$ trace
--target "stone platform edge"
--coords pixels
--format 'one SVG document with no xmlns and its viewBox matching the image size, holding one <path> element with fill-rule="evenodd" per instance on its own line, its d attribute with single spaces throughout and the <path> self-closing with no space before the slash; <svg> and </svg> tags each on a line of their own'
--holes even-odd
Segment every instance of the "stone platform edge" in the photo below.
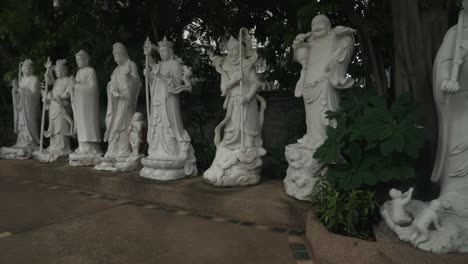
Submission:
<svg viewBox="0 0 468 264">
<path fill-rule="evenodd" d="M 308 212 L 310 205 L 287 196 L 284 191 L 282 182 L 278 180 L 268 180 L 256 186 L 237 188 L 220 188 L 207 185 L 201 177 L 187 179 L 171 182 L 159 182 L 148 180 L 138 176 L 138 172 L 114 173 L 97 171 L 90 168 L 69 167 L 66 163 L 52 164 L 45 164 L 30 160 L 25 161 L 5 160 L 0 160 L 0 177 L 17 177 L 29 180 L 66 186 L 124 198 L 133 200 L 149 202 L 181 209 L 193 211 L 252 222 L 263 225 L 300 229 L 304 229 Z"/>
</svg>

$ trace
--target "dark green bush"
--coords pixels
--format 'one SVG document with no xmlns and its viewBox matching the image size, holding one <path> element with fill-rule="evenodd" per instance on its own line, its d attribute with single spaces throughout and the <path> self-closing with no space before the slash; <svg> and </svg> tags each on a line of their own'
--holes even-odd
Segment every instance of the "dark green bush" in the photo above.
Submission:
<svg viewBox="0 0 468 264">
<path fill-rule="evenodd" d="M 356 88 L 344 97 L 341 106 L 341 110 L 337 112 L 328 112 L 328 118 L 337 122 L 336 128 L 329 127 L 327 131 L 328 139 L 316 152 L 314 157 L 327 166 L 326 180 L 340 189 L 349 191 L 354 188 L 370 187 L 393 180 L 403 181 L 412 178 L 415 174 L 412 164 L 418 156 L 428 137 L 425 128 L 416 125 L 420 112 L 419 107 L 413 104 L 410 94 L 404 94 L 399 97 L 389 106 L 383 97 L 374 94 L 361 88 Z"/>
<path fill-rule="evenodd" d="M 373 239 L 372 230 L 372 226 L 378 212 L 378 205 L 376 201 L 374 192 L 367 190 L 360 190 L 352 189 L 348 191 L 342 191 L 322 178 L 316 185 L 312 194 L 312 199 L 314 207 L 315 213 L 321 223 L 322 223 L 332 232 L 369 240 Z"/>
<path fill-rule="evenodd" d="M 407 180 L 415 176 L 413 165 L 428 137 L 425 128 L 416 125 L 420 112 L 409 94 L 400 95 L 390 106 L 384 98 L 362 88 L 355 88 L 344 94 L 340 112 L 328 112 L 328 118 L 336 122 L 336 128 L 329 127 L 327 131 L 328 139 L 315 153 L 314 157 L 328 167 L 327 171 L 316 186 L 311 196 L 315 211 L 318 218 L 331 232 L 367 239 L 372 239 L 372 227 L 378 220 L 378 203 L 375 193 L 377 186 L 390 182 Z"/>
</svg>

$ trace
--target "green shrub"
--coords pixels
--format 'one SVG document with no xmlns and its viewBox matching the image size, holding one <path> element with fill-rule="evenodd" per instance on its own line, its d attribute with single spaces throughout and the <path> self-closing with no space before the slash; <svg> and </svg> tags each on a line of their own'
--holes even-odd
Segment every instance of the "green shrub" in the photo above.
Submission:
<svg viewBox="0 0 468 264">
<path fill-rule="evenodd" d="M 344 94 L 339 112 L 327 112 L 328 118 L 337 123 L 335 128 L 329 127 L 327 131 L 328 139 L 314 154 L 314 158 L 318 160 L 328 168 L 326 172 L 315 187 L 311 196 L 317 218 L 332 232 L 367 239 L 372 239 L 372 226 L 378 221 L 378 202 L 374 191 L 377 187 L 390 181 L 402 181 L 412 178 L 415 174 L 412 164 L 418 156 L 428 137 L 425 128 L 416 125 L 420 112 L 409 94 L 400 95 L 390 106 L 384 98 L 376 95 L 372 92 L 361 88 L 354 88 Z"/>
<path fill-rule="evenodd" d="M 315 186 L 312 195 L 312 201 L 317 218 L 322 223 L 332 232 L 339 234 L 346 235 L 369 240 L 373 238 L 372 231 L 372 226 L 377 216 L 378 210 L 378 205 L 376 201 L 374 192 L 367 190 L 360 190 L 352 189 L 348 191 L 342 191 L 322 178 Z"/>
<path fill-rule="evenodd" d="M 425 128 L 416 125 L 420 110 L 413 102 L 409 94 L 401 95 L 389 106 L 383 97 L 374 94 L 361 88 L 355 88 L 345 95 L 341 105 L 341 110 L 337 112 L 328 112 L 328 118 L 336 122 L 336 128 L 329 127 L 327 131 L 328 139 L 315 153 L 314 157 L 327 166 L 326 180 L 338 188 L 343 190 L 360 189 L 395 180 L 400 181 L 414 177 L 415 173 L 411 164 L 418 155 L 428 137 Z"/>
</svg>

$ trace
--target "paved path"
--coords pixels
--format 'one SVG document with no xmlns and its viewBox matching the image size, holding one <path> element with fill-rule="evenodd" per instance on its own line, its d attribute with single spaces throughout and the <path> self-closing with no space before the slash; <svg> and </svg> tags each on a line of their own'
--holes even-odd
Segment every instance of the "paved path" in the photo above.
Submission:
<svg viewBox="0 0 468 264">
<path fill-rule="evenodd" d="M 275 264 L 312 263 L 302 235 L 287 230 L 273 229 L 234 219 L 228 219 L 126 200 L 59 186 L 53 186 L 24 180 L 17 178 L 2 178 L 0 182 L 0 263 L 17 264 L 21 263 L 50 264 L 109 264 L 179 263 L 234 264 L 262 263 Z"/>
</svg>

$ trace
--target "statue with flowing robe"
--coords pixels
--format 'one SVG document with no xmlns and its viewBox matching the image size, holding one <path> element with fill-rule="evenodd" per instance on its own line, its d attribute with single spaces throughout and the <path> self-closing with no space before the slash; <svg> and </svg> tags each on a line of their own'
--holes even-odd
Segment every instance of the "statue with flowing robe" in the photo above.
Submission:
<svg viewBox="0 0 468 264">
<path fill-rule="evenodd" d="M 72 113 L 70 101 L 70 92 L 74 84 L 74 80 L 68 76 L 68 68 L 66 65 L 66 60 L 58 60 L 55 66 L 55 71 L 57 78 L 55 81 L 52 72 L 45 76 L 53 86 L 52 91 L 45 95 L 43 95 L 43 100 L 46 101 L 46 107 L 48 110 L 48 129 L 43 136 L 50 138 L 50 142 L 48 148 L 42 152 L 38 151 L 33 154 L 35 158 L 42 162 L 55 162 L 61 160 L 66 160 L 71 151 L 70 146 L 70 138 L 72 134 L 74 122 L 72 117 Z"/>
<path fill-rule="evenodd" d="M 191 73 L 189 68 L 183 65 L 180 59 L 176 57 L 173 51 L 173 43 L 165 38 L 158 43 L 158 47 L 154 47 L 160 53 L 161 61 L 157 63 L 149 56 L 149 65 L 153 71 L 147 73 L 150 80 L 150 124 L 147 137 L 149 144 L 148 157 L 142 160 L 144 167 L 140 174 L 142 177 L 159 180 L 175 180 L 187 177 L 197 176 L 196 160 L 190 137 L 183 125 L 180 107 L 180 93 L 186 91 L 190 92 L 192 88 L 189 79 Z M 145 55 L 149 55 L 153 46 L 145 47 Z"/>
<path fill-rule="evenodd" d="M 389 215 L 389 202 L 385 203 L 381 209 L 382 218 L 401 240 L 408 242 L 415 247 L 427 251 L 437 253 L 462 252 L 468 252 L 468 101 L 468 66 L 467 62 L 468 48 L 468 0 L 463 0 L 463 9 L 459 15 L 458 24 L 448 30 L 434 62 L 433 73 L 433 93 L 439 120 L 438 149 L 432 175 L 432 181 L 440 185 L 439 197 L 428 203 L 412 199 L 405 209 L 415 218 L 410 226 L 403 226 L 393 222 Z"/>
<path fill-rule="evenodd" d="M 286 177 L 284 181 L 286 193 L 291 196 L 301 200 L 308 200 L 314 185 L 323 168 L 313 157 L 315 150 L 327 140 L 327 127 L 337 125 L 327 118 L 327 111 L 335 111 L 339 110 L 340 96 L 338 90 L 352 87 L 355 79 L 349 78 L 347 70 L 353 56 L 355 41 L 354 36 L 355 30 L 342 26 L 332 27 L 329 18 L 323 15 L 316 15 L 311 22 L 311 33 L 299 34 L 293 42 L 294 58 L 302 67 L 300 78 L 295 87 L 295 96 L 304 98 L 307 133 L 303 138 L 299 139 L 298 143 L 287 146 L 285 155 L 289 165 Z"/>
<path fill-rule="evenodd" d="M 29 159 L 34 151 L 38 149 L 39 139 L 40 98 L 41 91 L 39 79 L 34 74 L 34 62 L 28 59 L 20 64 L 20 72 L 21 70 L 19 81 L 15 80 L 13 82 L 13 88 L 12 92 L 14 113 L 14 131 L 17 135 L 16 145 L 9 147 L 2 147 L 0 150 L 0 158 L 5 159 Z"/>
<path fill-rule="evenodd" d="M 132 151 L 129 139 L 129 133 L 128 129 L 132 121 L 133 116 L 136 111 L 138 97 L 141 85 L 141 80 L 139 75 L 137 66 L 129 57 L 125 47 L 122 43 L 115 43 L 113 46 L 113 53 L 114 59 L 117 65 L 111 76 L 110 81 L 107 86 L 108 104 L 105 120 L 106 128 L 103 141 L 108 142 L 108 148 L 101 162 L 94 168 L 98 170 L 119 171 L 126 171 L 125 165 L 119 163 L 123 163 L 127 164 L 127 159 L 131 156 Z"/>
<path fill-rule="evenodd" d="M 85 50 L 80 50 L 75 56 L 76 62 L 79 68 L 75 79 L 75 83 L 70 93 L 71 97 L 71 102 L 74 118 L 73 134 L 77 135 L 78 143 L 78 148 L 69 156 L 71 166 L 94 166 L 102 155 L 102 151 L 100 147 L 101 137 L 100 127 L 99 100 L 99 90 L 96 72 L 93 68 L 89 66 L 90 58 L 89 54 Z"/>
<path fill-rule="evenodd" d="M 225 99 L 223 107 L 227 112 L 225 117 L 215 130 L 215 144 L 217 148 L 216 156 L 211 167 L 204 174 L 204 178 L 207 183 L 221 187 L 256 185 L 260 180 L 260 174 L 262 163 L 261 157 L 267 153 L 263 148 L 262 131 L 266 102 L 257 92 L 261 84 L 255 68 L 258 55 L 252 47 L 251 35 L 240 35 L 246 39 L 238 40 L 231 36 L 227 44 L 228 53 L 226 57 L 216 57 L 213 61 L 217 71 L 221 76 L 221 94 Z"/>
</svg>

